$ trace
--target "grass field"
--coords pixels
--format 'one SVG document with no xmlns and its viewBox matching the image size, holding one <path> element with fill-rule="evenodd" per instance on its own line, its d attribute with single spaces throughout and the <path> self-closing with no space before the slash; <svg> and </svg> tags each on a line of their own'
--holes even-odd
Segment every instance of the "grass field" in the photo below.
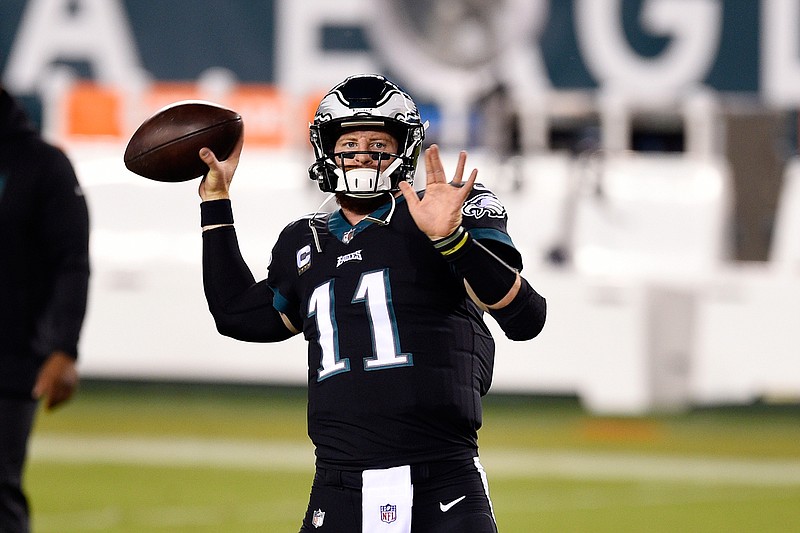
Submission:
<svg viewBox="0 0 800 533">
<path fill-rule="evenodd" d="M 86 382 L 72 404 L 55 413 L 39 414 L 25 481 L 32 501 L 35 533 L 110 532 L 297 532 L 306 505 L 313 469 L 313 452 L 305 433 L 305 393 L 302 389 L 211 385 Z M 488 472 L 500 532 L 800 532 L 800 406 L 759 406 L 694 410 L 688 413 L 640 418 L 610 418 L 589 416 L 575 400 L 490 395 L 485 401 L 485 425 L 481 431 L 482 461 Z"/>
</svg>

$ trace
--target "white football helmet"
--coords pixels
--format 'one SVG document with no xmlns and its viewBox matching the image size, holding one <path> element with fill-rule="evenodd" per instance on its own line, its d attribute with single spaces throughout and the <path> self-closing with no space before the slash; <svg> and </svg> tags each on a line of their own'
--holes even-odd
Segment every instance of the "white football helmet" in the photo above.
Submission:
<svg viewBox="0 0 800 533">
<path fill-rule="evenodd" d="M 383 76 L 366 74 L 349 77 L 329 91 L 321 100 L 312 122 L 309 126 L 310 136 L 316 159 L 309 169 L 309 177 L 317 182 L 323 192 L 341 192 L 355 196 L 373 196 L 388 191 L 397 191 L 400 180 L 412 183 L 425 132 L 417 107 L 409 95 Z M 334 153 L 335 143 L 346 128 L 375 128 L 384 130 L 397 139 L 400 153 L 369 152 L 372 158 L 379 161 L 395 157 L 394 161 L 383 169 L 355 169 L 344 172 L 344 160 L 353 156 L 353 152 Z"/>
</svg>

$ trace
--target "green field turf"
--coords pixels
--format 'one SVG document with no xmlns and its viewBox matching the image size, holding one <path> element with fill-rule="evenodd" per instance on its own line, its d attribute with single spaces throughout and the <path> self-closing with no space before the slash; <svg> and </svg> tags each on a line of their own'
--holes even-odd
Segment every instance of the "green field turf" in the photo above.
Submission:
<svg viewBox="0 0 800 533">
<path fill-rule="evenodd" d="M 313 453 L 305 433 L 304 390 L 266 387 L 87 382 L 72 403 L 56 413 L 40 413 L 25 479 L 34 511 L 34 533 L 109 532 L 296 532 L 306 505 L 313 469 Z M 500 532 L 800 532 L 800 406 L 757 406 L 695 410 L 677 415 L 623 418 L 593 417 L 582 410 L 576 400 L 490 395 L 485 401 L 485 425 L 481 431 L 482 461 L 488 472 Z"/>
</svg>

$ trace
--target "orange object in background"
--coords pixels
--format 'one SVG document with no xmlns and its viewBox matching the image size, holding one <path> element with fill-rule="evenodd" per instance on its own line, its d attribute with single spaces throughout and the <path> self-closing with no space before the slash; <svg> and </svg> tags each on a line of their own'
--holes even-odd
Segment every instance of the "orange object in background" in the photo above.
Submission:
<svg viewBox="0 0 800 533">
<path fill-rule="evenodd" d="M 67 137 L 111 137 L 126 141 L 138 125 L 161 109 L 176 102 L 187 100 L 210 100 L 195 82 L 157 82 L 149 86 L 137 98 L 123 90 L 102 85 L 89 81 L 78 81 L 70 88 L 64 99 L 63 134 Z M 295 98 L 273 85 L 252 83 L 237 85 L 220 100 L 213 102 L 237 111 L 243 117 L 245 140 L 248 146 L 280 149 L 285 148 L 308 147 L 308 123 L 312 120 L 317 105 L 324 92 Z"/>
<path fill-rule="evenodd" d="M 118 137 L 122 135 L 122 104 L 119 92 L 115 89 L 88 82 L 77 82 L 71 89 L 65 99 L 66 113 L 65 133 L 69 136 L 99 136 Z"/>
<path fill-rule="evenodd" d="M 277 88 L 271 85 L 249 84 L 236 87 L 230 94 L 226 103 L 232 109 L 238 112 L 243 117 L 245 141 L 249 146 L 255 145 L 274 148 L 283 147 L 293 142 L 296 136 L 292 130 L 296 127 L 292 101 Z"/>
</svg>

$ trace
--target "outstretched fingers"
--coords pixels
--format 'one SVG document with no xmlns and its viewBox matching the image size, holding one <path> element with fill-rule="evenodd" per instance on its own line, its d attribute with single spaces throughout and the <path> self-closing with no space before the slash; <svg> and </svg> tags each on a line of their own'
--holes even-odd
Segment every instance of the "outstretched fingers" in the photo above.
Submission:
<svg viewBox="0 0 800 533">
<path fill-rule="evenodd" d="M 438 145 L 434 144 L 425 150 L 426 178 L 427 185 L 434 183 L 447 183 L 447 178 L 441 158 L 440 151 Z M 456 185 L 460 185 L 463 179 L 464 171 L 466 167 L 467 151 L 460 151 L 455 172 L 451 184 Z M 470 177 L 471 178 L 477 173 L 477 169 L 474 169 Z M 470 180 L 474 183 L 474 178 Z"/>
<path fill-rule="evenodd" d="M 438 145 L 432 144 L 425 152 L 426 176 L 426 183 L 429 185 L 435 183 L 446 183 L 446 177 L 442 163 Z"/>
<path fill-rule="evenodd" d="M 476 168 L 472 170 L 472 171 L 466 183 L 463 188 L 465 196 L 468 195 L 476 181 L 478 173 L 478 169 Z"/>
<path fill-rule="evenodd" d="M 409 204 L 409 208 L 412 209 L 416 207 L 420 202 L 420 200 L 416 192 L 412 186 L 406 181 L 400 181 L 398 184 L 400 190 L 407 203 Z"/>
<path fill-rule="evenodd" d="M 459 154 L 459 156 L 455 172 L 453 179 L 451 183 L 457 185 L 461 183 L 463 176 L 464 171 L 466 164 L 467 152 L 462 150 Z"/>
<path fill-rule="evenodd" d="M 460 151 L 459 157 L 455 174 L 451 183 L 456 186 L 460 186 L 462 201 L 466 199 L 470 192 L 477 178 L 478 169 L 476 168 L 472 170 L 469 177 L 465 183 L 462 183 L 464 172 L 466 166 L 467 152 L 465 151 Z"/>
</svg>

